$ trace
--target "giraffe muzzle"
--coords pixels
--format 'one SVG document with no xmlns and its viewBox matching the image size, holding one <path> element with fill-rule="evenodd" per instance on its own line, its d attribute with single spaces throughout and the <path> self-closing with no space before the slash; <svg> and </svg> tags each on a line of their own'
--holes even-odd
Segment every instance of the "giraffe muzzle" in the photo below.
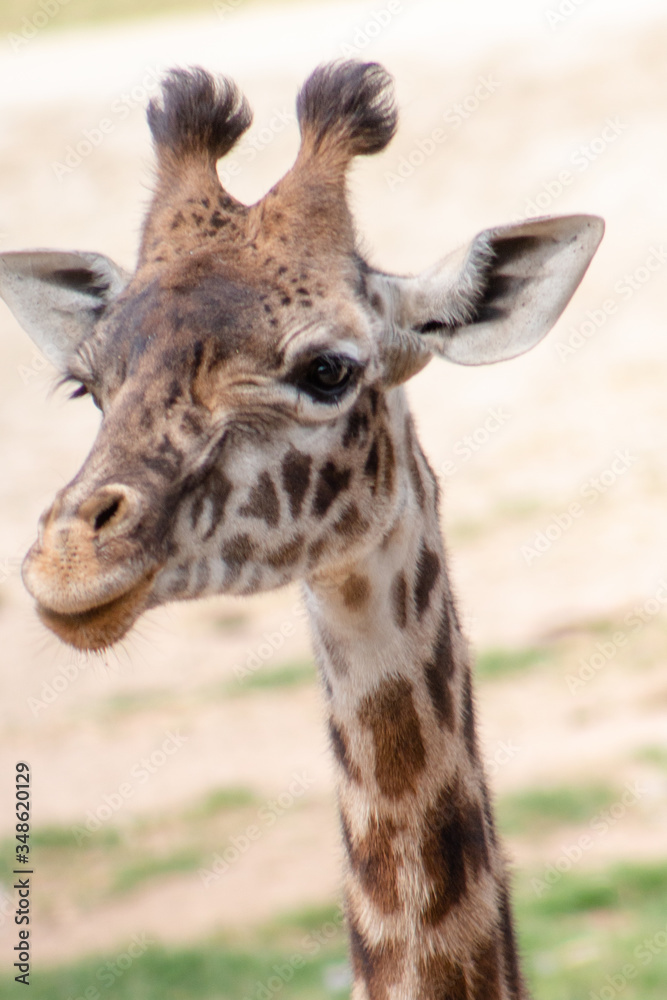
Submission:
<svg viewBox="0 0 667 1000">
<path fill-rule="evenodd" d="M 137 491 L 123 484 L 104 485 L 78 503 L 79 486 L 65 489 L 41 518 L 38 539 L 25 558 L 22 571 L 25 586 L 36 601 L 41 620 L 64 641 L 80 649 L 99 649 L 109 647 L 126 633 L 145 608 L 158 566 L 148 562 L 144 551 L 131 536 L 140 523 L 147 504 Z"/>
</svg>

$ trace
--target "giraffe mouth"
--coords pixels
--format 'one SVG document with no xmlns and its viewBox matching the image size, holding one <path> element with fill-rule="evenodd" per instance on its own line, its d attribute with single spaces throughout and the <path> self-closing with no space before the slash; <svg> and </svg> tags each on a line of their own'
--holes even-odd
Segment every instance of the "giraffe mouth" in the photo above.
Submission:
<svg viewBox="0 0 667 1000">
<path fill-rule="evenodd" d="M 147 606 L 156 571 L 153 571 L 124 593 L 110 601 L 84 611 L 69 613 L 55 611 L 37 602 L 37 611 L 42 622 L 61 640 L 77 649 L 87 651 L 101 651 L 110 647 L 124 637 Z"/>
</svg>

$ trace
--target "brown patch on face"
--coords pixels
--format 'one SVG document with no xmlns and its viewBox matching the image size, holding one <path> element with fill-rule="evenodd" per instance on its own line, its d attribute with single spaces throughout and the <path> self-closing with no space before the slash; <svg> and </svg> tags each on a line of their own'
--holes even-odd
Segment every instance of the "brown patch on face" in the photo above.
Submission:
<svg viewBox="0 0 667 1000">
<path fill-rule="evenodd" d="M 379 466 L 379 451 L 376 437 L 372 443 L 364 467 L 364 475 L 368 477 L 371 481 L 371 491 L 374 496 L 377 488 L 377 482 Z"/>
<path fill-rule="evenodd" d="M 258 481 L 251 491 L 247 503 L 239 509 L 239 514 L 246 517 L 254 517 L 264 520 L 270 527 L 274 528 L 278 526 L 280 518 L 280 506 L 277 491 L 269 474 L 265 471 L 260 474 Z"/>
<path fill-rule="evenodd" d="M 218 230 L 229 224 L 230 218 L 226 216 L 222 216 L 218 209 L 215 209 L 209 219 L 210 226 L 215 230 Z"/>
<path fill-rule="evenodd" d="M 375 906 L 383 913 L 388 914 L 396 911 L 400 903 L 397 881 L 397 862 L 393 846 L 393 840 L 398 829 L 393 821 L 383 818 L 371 817 L 366 835 L 357 844 L 353 843 L 348 830 L 345 840 L 351 867 L 361 886 Z"/>
<path fill-rule="evenodd" d="M 143 466 L 160 476 L 168 480 L 173 480 L 178 476 L 184 460 L 184 452 L 173 444 L 165 433 L 153 454 L 144 455 L 142 461 Z"/>
<path fill-rule="evenodd" d="M 480 947 L 473 958 L 469 996 L 471 1000 L 503 1000 L 503 996 L 500 964 L 501 958 L 497 941 L 495 936 Z"/>
<path fill-rule="evenodd" d="M 296 538 L 277 549 L 269 553 L 265 557 L 266 563 L 273 568 L 278 569 L 294 565 L 298 560 L 303 550 L 304 544 L 304 536 L 299 534 Z"/>
<path fill-rule="evenodd" d="M 385 494 L 389 494 L 393 491 L 395 463 L 395 457 L 393 445 L 390 437 L 384 427 L 379 434 L 379 439 L 382 443 L 382 450 L 383 454 L 382 465 L 382 487 Z"/>
<path fill-rule="evenodd" d="M 370 304 L 374 311 L 378 312 L 378 315 L 383 316 L 385 311 L 384 307 L 384 303 L 382 297 L 376 292 L 370 297 Z"/>
<path fill-rule="evenodd" d="M 426 756 L 421 733 L 420 722 L 413 702 L 412 685 L 403 678 L 393 678 L 383 682 L 374 694 L 365 697 L 358 714 L 361 723 L 371 729 L 375 747 L 375 776 L 381 792 L 391 798 L 398 798 L 409 792 L 415 792 L 417 779 L 425 767 Z"/>
<path fill-rule="evenodd" d="M 434 649 L 424 668 L 427 686 L 433 707 L 440 725 L 446 725 L 450 732 L 454 730 L 455 718 L 453 701 L 450 684 L 454 675 L 455 667 L 452 645 L 448 603 L 445 598 Z"/>
<path fill-rule="evenodd" d="M 481 871 L 489 869 L 489 856 L 483 814 L 479 805 L 468 797 L 461 779 L 455 779 L 451 784 L 444 787 L 439 794 L 435 803 L 425 814 L 425 832 L 422 848 L 422 856 L 425 872 L 431 881 L 433 893 L 428 906 L 421 915 L 426 924 L 436 925 L 464 898 L 470 887 L 470 882 L 478 878 Z"/>
<path fill-rule="evenodd" d="M 350 949 L 355 980 L 363 982 L 366 987 L 368 1000 L 387 1000 L 390 987 L 400 981 L 404 968 L 404 948 L 395 941 L 386 940 L 380 945 L 374 947 L 367 942 L 355 919 L 349 913 L 348 918 L 350 937 Z"/>
<path fill-rule="evenodd" d="M 352 470 L 348 468 L 340 469 L 330 460 L 319 471 L 317 485 L 312 507 L 312 513 L 319 517 L 324 516 L 340 493 L 348 488 Z"/>
<path fill-rule="evenodd" d="M 390 595 L 394 620 L 398 628 L 402 630 L 406 628 L 407 622 L 407 603 L 408 593 L 407 584 L 404 572 L 400 571 L 394 578 L 391 587 Z"/>
<path fill-rule="evenodd" d="M 351 757 L 344 728 L 336 724 L 332 717 L 329 720 L 329 730 L 331 742 L 335 757 L 344 771 L 348 778 L 358 784 L 360 784 L 362 779 L 361 772 L 357 764 Z"/>
<path fill-rule="evenodd" d="M 195 488 L 190 515 L 191 525 L 194 531 L 201 516 L 206 500 L 210 504 L 211 512 L 211 522 L 202 539 L 207 541 L 214 533 L 223 516 L 227 502 L 233 488 L 232 484 L 221 469 L 213 467 L 207 475 L 204 481 Z"/>
<path fill-rule="evenodd" d="M 342 513 L 333 524 L 334 531 L 344 536 L 351 538 L 355 537 L 364 532 L 368 527 L 368 521 L 362 517 L 356 504 L 352 502 L 344 508 Z"/>
<path fill-rule="evenodd" d="M 300 514 L 306 493 L 309 486 L 312 461 L 310 456 L 291 448 L 284 458 L 281 467 L 281 477 L 282 485 L 288 497 L 290 512 L 293 518 L 297 518 Z"/>
<path fill-rule="evenodd" d="M 329 536 L 325 534 L 309 545 L 308 552 L 309 565 L 315 565 L 331 544 L 331 540 Z"/>
<path fill-rule="evenodd" d="M 419 973 L 421 984 L 419 995 L 419 1000 L 471 1000 L 467 989 L 464 968 L 444 954 L 437 954 L 419 958 Z"/>
<path fill-rule="evenodd" d="M 254 554 L 254 545 L 248 534 L 239 534 L 224 543 L 221 547 L 220 554 L 223 560 L 227 564 L 230 574 L 230 579 L 234 579 L 238 575 L 245 564 Z"/>
<path fill-rule="evenodd" d="M 440 570 L 440 560 L 437 554 L 429 548 L 425 541 L 422 541 L 417 567 L 417 571 L 414 590 L 414 598 L 418 619 L 422 617 L 429 604 L 431 592 L 437 581 Z"/>
<path fill-rule="evenodd" d="M 352 443 L 360 443 L 366 437 L 369 427 L 369 420 L 366 412 L 355 408 L 349 415 L 345 431 L 342 440 L 342 444 L 344 448 L 348 448 Z"/>
<path fill-rule="evenodd" d="M 370 584 L 368 578 L 355 574 L 351 574 L 344 582 L 341 589 L 343 599 L 345 606 L 351 610 L 355 610 L 360 611 L 368 601 L 370 594 Z"/>
</svg>

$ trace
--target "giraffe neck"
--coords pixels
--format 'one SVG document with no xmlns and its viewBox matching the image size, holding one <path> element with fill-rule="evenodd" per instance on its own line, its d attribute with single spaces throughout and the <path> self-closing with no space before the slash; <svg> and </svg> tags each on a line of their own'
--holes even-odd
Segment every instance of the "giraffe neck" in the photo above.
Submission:
<svg viewBox="0 0 667 1000">
<path fill-rule="evenodd" d="M 379 546 L 353 562 L 308 580 L 307 596 L 316 649 L 328 698 L 330 735 L 335 758 L 338 799 L 346 854 L 344 893 L 351 940 L 355 1000 L 522 1000 L 526 997 L 519 970 L 502 852 L 497 840 L 476 739 L 468 657 L 450 591 L 437 513 L 437 484 L 418 446 L 408 433 L 405 454 L 406 479 L 395 525 Z"/>
</svg>

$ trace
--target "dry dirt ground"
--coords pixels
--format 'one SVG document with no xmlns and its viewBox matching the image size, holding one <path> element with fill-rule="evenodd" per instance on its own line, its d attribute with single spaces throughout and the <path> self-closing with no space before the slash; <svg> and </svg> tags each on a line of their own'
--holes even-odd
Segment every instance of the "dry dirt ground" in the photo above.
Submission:
<svg viewBox="0 0 667 1000">
<path fill-rule="evenodd" d="M 246 201 L 259 197 L 288 166 L 299 143 L 292 107 L 297 86 L 315 63 L 344 53 L 379 59 L 395 74 L 402 111 L 400 134 L 386 153 L 356 166 L 350 192 L 371 260 L 390 271 L 417 271 L 483 227 L 537 213 L 587 211 L 605 216 L 608 233 L 580 291 L 553 333 L 536 351 L 507 365 L 470 371 L 434 361 L 409 387 L 423 441 L 444 488 L 443 520 L 454 578 L 470 637 L 479 650 L 531 648 L 567 638 L 570 660 L 561 670 L 519 673 L 482 686 L 478 703 L 496 793 L 589 780 L 619 784 L 642 779 L 648 790 L 586 858 L 584 864 L 661 855 L 667 834 L 667 786 L 640 758 L 646 748 L 667 750 L 667 674 L 664 668 L 664 609 L 667 598 L 667 335 L 663 316 L 667 261 L 666 21 L 656 5 L 570 4 L 573 13 L 549 19 L 558 4 L 460 5 L 379 1 L 372 5 L 268 7 L 222 4 L 200 19 L 64 33 L 45 31 L 14 52 L 5 38 L 0 79 L 0 249 L 53 246 L 100 250 L 131 266 L 150 179 L 150 150 L 141 106 L 155 89 L 155 73 L 170 64 L 198 62 L 236 76 L 256 108 L 252 138 L 232 158 L 229 190 Z M 80 827 L 128 782 L 132 791 L 104 822 L 107 830 L 162 816 L 186 816 L 217 789 L 237 789 L 254 797 L 234 828 L 219 833 L 219 852 L 281 794 L 288 805 L 262 827 L 262 837 L 208 889 L 192 870 L 149 881 L 98 904 L 77 866 L 43 890 L 36 936 L 44 963 L 121 945 L 137 930 L 173 944 L 335 896 L 339 861 L 332 787 L 318 692 L 313 684 L 235 693 L 235 667 L 261 660 L 264 673 L 309 659 L 309 645 L 296 588 L 243 601 L 220 599 L 153 612 L 116 654 L 89 662 L 62 648 L 37 623 L 18 571 L 41 509 L 78 468 L 98 426 L 90 401 L 48 395 L 54 377 L 3 306 L 0 310 L 0 831 L 12 834 L 10 788 L 16 759 L 32 763 L 35 827 Z M 518 863 L 545 864 L 558 855 L 560 841 L 534 844 L 517 837 L 510 845 Z M 566 681 L 583 667 L 595 676 L 573 691 Z M 12 933 L 3 889 L 0 942 Z M 374 11 L 391 12 L 381 31 L 369 27 Z M 590 622 L 614 625 L 597 639 Z M 294 795 L 294 775 L 302 776 L 305 792 Z M 96 140 L 102 119 L 111 122 L 101 141 Z M 503 758 L 501 745 L 519 748 Z"/>
</svg>

